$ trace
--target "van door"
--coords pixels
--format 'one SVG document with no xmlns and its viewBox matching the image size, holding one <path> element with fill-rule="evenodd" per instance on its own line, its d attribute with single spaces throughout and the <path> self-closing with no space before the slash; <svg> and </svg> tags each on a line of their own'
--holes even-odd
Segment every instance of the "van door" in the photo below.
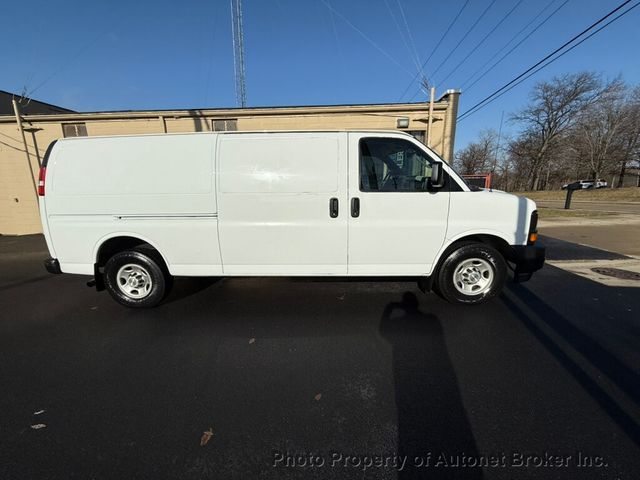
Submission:
<svg viewBox="0 0 640 480">
<path fill-rule="evenodd" d="M 224 274 L 246 275 L 344 275 L 347 271 L 347 133 L 254 133 L 220 134 L 217 148 L 219 233 Z"/>
<path fill-rule="evenodd" d="M 446 234 L 450 195 L 448 189 L 431 189 L 428 182 L 431 172 L 432 158 L 418 141 L 399 135 L 349 133 L 349 194 L 350 200 L 348 266 L 348 275 L 422 275 L 430 273 L 437 254 L 443 243 Z"/>
</svg>

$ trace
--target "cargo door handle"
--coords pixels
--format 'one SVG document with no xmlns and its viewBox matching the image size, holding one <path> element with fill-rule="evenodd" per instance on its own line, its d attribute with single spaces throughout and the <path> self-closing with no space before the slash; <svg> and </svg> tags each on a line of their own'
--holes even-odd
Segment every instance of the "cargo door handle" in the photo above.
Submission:
<svg viewBox="0 0 640 480">
<path fill-rule="evenodd" d="M 330 201 L 330 209 L 329 207 L 330 213 L 330 218 L 334 218 L 338 217 L 339 211 L 339 203 L 338 198 L 331 198 Z"/>
<path fill-rule="evenodd" d="M 360 213 L 360 202 L 359 198 L 355 197 L 354 196 L 351 200 L 351 216 L 355 218 L 355 217 L 359 217 Z"/>
</svg>

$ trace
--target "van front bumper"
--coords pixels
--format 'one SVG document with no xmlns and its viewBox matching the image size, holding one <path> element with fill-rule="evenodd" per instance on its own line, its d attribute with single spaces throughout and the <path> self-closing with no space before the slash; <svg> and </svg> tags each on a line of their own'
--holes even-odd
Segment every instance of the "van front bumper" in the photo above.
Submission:
<svg viewBox="0 0 640 480">
<path fill-rule="evenodd" d="M 546 249 L 543 245 L 537 244 L 532 245 L 520 245 L 512 246 L 511 258 L 508 259 L 515 265 L 514 276 L 514 281 L 521 282 L 529 280 L 534 272 L 541 269 L 544 266 Z"/>
<path fill-rule="evenodd" d="M 44 262 L 45 267 L 48 272 L 54 274 L 60 274 L 62 273 L 58 259 L 52 258 L 47 258 Z"/>
</svg>

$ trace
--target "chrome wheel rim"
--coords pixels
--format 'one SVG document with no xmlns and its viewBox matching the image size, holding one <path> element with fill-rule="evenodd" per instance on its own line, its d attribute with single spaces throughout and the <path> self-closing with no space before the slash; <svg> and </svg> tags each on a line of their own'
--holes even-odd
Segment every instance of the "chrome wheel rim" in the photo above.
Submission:
<svg viewBox="0 0 640 480">
<path fill-rule="evenodd" d="M 468 296 L 473 296 L 481 294 L 485 292 L 492 286 L 494 278 L 494 272 L 490 263 L 483 259 L 477 258 L 470 258 L 462 261 L 456 269 L 453 277 L 455 288 L 461 293 Z"/>
<path fill-rule="evenodd" d="M 126 264 L 119 269 L 116 276 L 116 280 L 119 290 L 128 297 L 134 299 L 140 299 L 149 295 L 153 287 L 153 283 L 150 275 L 146 269 L 137 264 Z"/>
</svg>

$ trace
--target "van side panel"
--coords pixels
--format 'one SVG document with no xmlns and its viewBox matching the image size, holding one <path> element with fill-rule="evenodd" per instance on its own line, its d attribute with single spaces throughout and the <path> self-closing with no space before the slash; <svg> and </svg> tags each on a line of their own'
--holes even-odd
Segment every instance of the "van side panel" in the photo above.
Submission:
<svg viewBox="0 0 640 480">
<path fill-rule="evenodd" d="M 215 194 L 215 170 L 214 153 L 217 134 L 194 134 L 190 135 L 154 135 L 131 137 L 102 137 L 61 140 L 56 147 L 56 155 L 52 155 L 47 171 L 45 203 L 50 238 L 63 272 L 91 275 L 100 245 L 109 238 L 124 236 L 139 238 L 155 247 L 164 258 L 171 273 L 175 275 L 219 275 L 222 271 L 217 232 L 217 210 Z"/>
<path fill-rule="evenodd" d="M 214 276 L 223 274 L 217 242 L 217 218 L 207 217 L 191 217 L 127 218 L 116 220 L 103 216 L 90 216 L 80 219 L 69 216 L 57 216 L 52 226 L 53 238 L 60 263 L 63 272 L 93 275 L 93 268 L 100 246 L 108 239 L 121 236 L 138 238 L 156 248 L 164 258 L 172 275 L 197 276 Z"/>
<path fill-rule="evenodd" d="M 219 229 L 225 275 L 346 275 L 347 257 L 347 164 L 346 133 L 291 133 L 265 134 L 226 134 L 219 137 L 218 157 L 219 175 L 218 201 L 220 209 Z M 332 198 L 338 199 L 339 215 L 330 217 L 330 204 Z"/>
<path fill-rule="evenodd" d="M 60 150 L 49 162 L 46 183 L 47 210 L 49 215 L 90 214 L 122 215 L 127 214 L 211 214 L 216 212 L 213 161 L 214 135 L 152 135 L 135 137 L 102 137 L 62 140 L 58 143 Z"/>
</svg>

